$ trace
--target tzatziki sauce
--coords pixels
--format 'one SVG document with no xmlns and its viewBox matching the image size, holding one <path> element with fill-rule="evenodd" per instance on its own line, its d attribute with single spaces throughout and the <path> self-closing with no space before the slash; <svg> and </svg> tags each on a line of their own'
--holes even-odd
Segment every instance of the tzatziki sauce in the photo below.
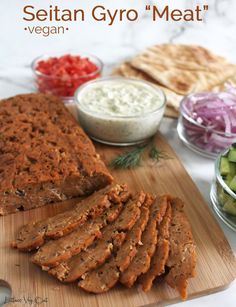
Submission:
<svg viewBox="0 0 236 307">
<path fill-rule="evenodd" d="M 157 130 L 164 113 L 165 105 L 165 97 L 162 91 L 148 83 L 143 81 L 121 78 L 104 78 L 89 82 L 80 88 L 75 95 L 76 103 L 78 107 L 78 115 L 80 124 L 91 137 L 99 141 L 110 144 L 123 145 L 138 143 L 142 142 L 156 133 Z"/>
</svg>

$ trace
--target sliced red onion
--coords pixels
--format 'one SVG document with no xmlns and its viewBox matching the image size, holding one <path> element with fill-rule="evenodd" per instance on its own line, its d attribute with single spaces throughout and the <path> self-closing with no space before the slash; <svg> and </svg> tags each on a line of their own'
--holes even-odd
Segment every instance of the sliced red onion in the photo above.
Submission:
<svg viewBox="0 0 236 307">
<path fill-rule="evenodd" d="M 185 133 L 189 141 L 196 146 L 209 152 L 213 153 L 217 153 L 230 146 L 234 142 L 236 142 L 236 88 L 231 85 L 227 84 L 225 90 L 225 91 L 217 93 L 209 92 L 193 94 L 185 98 L 182 104 L 183 125 L 185 128 Z"/>
</svg>

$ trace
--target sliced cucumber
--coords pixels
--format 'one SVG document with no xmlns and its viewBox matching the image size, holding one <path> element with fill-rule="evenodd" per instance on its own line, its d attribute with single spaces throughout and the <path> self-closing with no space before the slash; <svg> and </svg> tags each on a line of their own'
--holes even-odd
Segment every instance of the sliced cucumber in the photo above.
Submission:
<svg viewBox="0 0 236 307">
<path fill-rule="evenodd" d="M 231 169 L 230 170 L 230 165 L 229 161 L 227 157 L 221 157 L 220 166 L 220 174 L 223 176 L 228 175 L 230 173 Z"/>
<path fill-rule="evenodd" d="M 236 204 L 234 200 L 233 199 L 229 199 L 223 206 L 223 210 L 227 213 L 231 215 L 236 216 Z"/>
<path fill-rule="evenodd" d="M 236 191 L 236 174 L 230 182 L 229 185 L 230 189 L 234 191 L 235 193 Z"/>
<path fill-rule="evenodd" d="M 231 196 L 224 191 L 223 186 L 222 188 L 218 190 L 218 195 L 219 203 L 221 206 L 222 207 L 223 207 L 225 203 L 229 200 L 232 200 Z"/>
<path fill-rule="evenodd" d="M 226 155 L 222 156 L 221 155 L 220 164 L 220 173 L 225 183 L 229 188 L 232 192 L 236 193 L 236 143 L 234 143 L 231 147 Z M 235 199 L 226 192 L 224 187 L 220 188 L 220 184 L 219 183 L 217 189 L 218 199 L 220 204 L 223 210 L 228 213 L 236 216 L 236 199 Z"/>
<path fill-rule="evenodd" d="M 229 174 L 225 177 L 224 181 L 229 187 L 230 183 L 234 177 L 235 176 L 233 176 Z"/>
<path fill-rule="evenodd" d="M 231 148 L 228 154 L 228 160 L 231 162 L 236 162 L 236 148 Z"/>
</svg>

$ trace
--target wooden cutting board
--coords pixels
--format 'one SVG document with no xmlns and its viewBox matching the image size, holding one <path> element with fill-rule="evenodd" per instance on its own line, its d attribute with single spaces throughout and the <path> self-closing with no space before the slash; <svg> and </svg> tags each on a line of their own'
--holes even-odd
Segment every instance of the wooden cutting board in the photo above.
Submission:
<svg viewBox="0 0 236 307">
<path fill-rule="evenodd" d="M 209 294 L 223 289 L 229 286 L 236 276 L 236 262 L 231 249 L 223 233 L 197 188 L 187 173 L 174 152 L 159 133 L 156 138 L 157 146 L 172 158 L 155 165 L 146 159 L 142 166 L 134 170 L 117 170 L 112 172 L 118 183 L 127 182 L 133 190 L 144 190 L 155 194 L 169 193 L 183 199 L 186 204 L 186 213 L 191 223 L 197 246 L 197 277 L 189 282 L 188 292 L 189 298 Z M 76 284 L 63 285 L 36 266 L 29 262 L 30 255 L 22 253 L 9 248 L 9 244 L 13 240 L 15 232 L 22 224 L 49 216 L 62 211 L 74 204 L 75 200 L 15 214 L 0 218 L 0 232 L 1 236 L 0 257 L 0 278 L 8 282 L 12 289 L 12 296 L 16 300 L 22 300 L 17 304 L 9 304 L 9 306 L 29 306 L 23 301 L 37 298 L 40 306 L 81 307 L 99 306 L 112 307 L 124 306 L 130 307 L 155 304 L 165 305 L 180 300 L 178 293 L 163 283 L 156 283 L 150 292 L 144 293 L 137 288 L 129 289 L 118 286 L 104 295 L 96 295 L 88 294 L 79 289 Z M 112 147 L 97 145 L 97 149 L 103 160 L 107 163 L 120 152 L 126 150 Z"/>
</svg>

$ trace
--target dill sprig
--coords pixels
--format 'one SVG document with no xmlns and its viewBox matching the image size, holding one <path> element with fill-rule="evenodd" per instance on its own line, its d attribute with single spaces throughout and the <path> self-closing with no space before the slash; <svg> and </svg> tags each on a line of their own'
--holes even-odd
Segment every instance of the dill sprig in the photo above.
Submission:
<svg viewBox="0 0 236 307">
<path fill-rule="evenodd" d="M 148 157 L 153 161 L 154 161 L 158 163 L 159 161 L 165 159 L 163 160 L 169 159 L 169 157 L 164 151 L 160 151 L 152 142 L 142 145 L 137 147 L 131 150 L 119 155 L 113 160 L 111 161 L 110 166 L 111 168 L 118 169 L 123 169 L 134 168 L 140 166 L 143 158 L 144 153 L 146 149 L 149 149 L 148 153 Z"/>
<path fill-rule="evenodd" d="M 130 151 L 124 153 L 118 156 L 110 163 L 110 167 L 117 169 L 119 168 L 121 169 L 134 168 L 140 165 L 141 163 L 141 161 L 142 155 L 147 145 L 148 144 L 141 146 L 140 146 Z"/>
<path fill-rule="evenodd" d="M 161 160 L 165 160 L 170 159 L 170 158 L 166 152 L 158 150 L 153 144 L 149 152 L 149 157 L 153 160 L 157 162 L 159 162 Z"/>
</svg>

